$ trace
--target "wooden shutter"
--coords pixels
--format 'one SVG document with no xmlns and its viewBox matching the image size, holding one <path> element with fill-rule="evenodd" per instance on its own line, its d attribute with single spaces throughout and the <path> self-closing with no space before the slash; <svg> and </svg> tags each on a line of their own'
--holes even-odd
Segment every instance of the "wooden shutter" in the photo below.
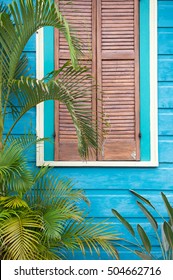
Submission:
<svg viewBox="0 0 173 280">
<path fill-rule="evenodd" d="M 139 149 L 139 53 L 138 16 L 138 0 L 74 0 L 70 1 L 60 0 L 59 5 L 60 9 L 67 19 L 70 24 L 76 29 L 79 36 L 85 43 L 84 52 L 88 58 L 89 49 L 92 56 L 91 60 L 83 59 L 83 63 L 90 64 L 91 70 L 91 74 L 96 78 L 101 91 L 97 92 L 97 105 L 95 102 L 95 92 L 90 93 L 93 96 L 91 104 L 93 112 L 100 112 L 104 113 L 106 122 L 101 122 L 97 114 L 99 130 L 106 132 L 103 136 L 103 145 L 101 151 L 97 156 L 97 160 L 139 160 L 140 156 Z M 56 101 L 55 110 L 55 160 L 80 160 L 77 150 L 77 141 L 75 129 L 65 107 Z M 55 37 L 55 65 L 57 69 L 62 66 L 69 57 L 68 47 L 64 38 L 56 30 Z M 106 123 L 110 124 L 107 127 Z"/>
<path fill-rule="evenodd" d="M 66 18 L 68 22 L 73 28 L 80 39 L 84 45 L 82 50 L 85 54 L 80 63 L 89 67 L 91 71 L 92 76 L 96 78 L 96 11 L 96 5 L 95 1 L 89 0 L 82 1 L 80 0 L 58 0 L 59 9 Z M 75 128 L 68 112 L 64 105 L 56 101 L 55 106 L 55 160 L 72 161 L 81 160 L 78 152 L 77 145 L 77 138 Z M 57 31 L 55 31 L 55 65 L 56 69 L 62 66 L 66 61 L 70 59 L 68 48 L 66 41 L 63 35 Z M 96 118 L 96 92 L 92 91 L 91 94 L 91 108 L 93 112 L 93 118 Z M 93 154 L 91 160 L 95 160 L 96 158 Z"/>
<path fill-rule="evenodd" d="M 106 130 L 106 135 L 103 144 L 102 150 L 99 155 L 99 160 L 139 160 L 139 59 L 138 24 L 138 0 L 97 0 L 97 81 L 102 87 L 102 96 L 98 96 L 101 101 L 99 101 L 99 107 L 101 107 L 106 117 L 106 121 L 109 123 L 109 127 L 101 123 L 99 125 L 102 131 Z"/>
</svg>

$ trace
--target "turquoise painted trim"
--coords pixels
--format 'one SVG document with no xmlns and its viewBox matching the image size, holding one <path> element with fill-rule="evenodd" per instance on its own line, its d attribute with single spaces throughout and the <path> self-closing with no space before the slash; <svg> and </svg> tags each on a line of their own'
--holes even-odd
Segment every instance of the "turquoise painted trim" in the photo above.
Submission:
<svg viewBox="0 0 173 280">
<path fill-rule="evenodd" d="M 46 137 L 50 138 L 50 141 L 45 141 L 44 146 L 44 160 L 54 160 L 54 101 L 47 101 L 45 102 L 44 103 L 44 137 Z M 44 28 L 44 75 L 54 70 L 54 31 L 52 27 L 48 27 Z"/>
<path fill-rule="evenodd" d="M 150 67 L 149 63 L 150 59 L 149 52 L 150 47 L 149 36 L 149 4 L 150 0 L 146 0 L 144 1 L 140 1 L 140 131 L 142 136 L 140 143 L 141 157 L 141 161 L 150 161 L 150 70 L 149 72 Z M 52 139 L 52 143 L 45 142 L 45 148 L 44 150 L 45 156 L 44 160 L 54 161 L 54 147 L 53 143 L 54 127 L 54 101 L 49 101 L 45 102 L 44 117 L 44 125 L 45 137 L 49 137 Z M 54 37 L 53 28 L 47 27 L 44 31 L 44 73 L 46 74 L 54 69 Z"/>
<path fill-rule="evenodd" d="M 150 159 L 150 67 L 149 63 L 150 59 L 149 50 L 150 50 L 149 29 L 149 12 L 150 0 L 146 0 L 144 1 L 140 1 L 140 125 L 141 139 L 140 143 L 141 157 L 141 161 L 149 161 Z"/>
</svg>

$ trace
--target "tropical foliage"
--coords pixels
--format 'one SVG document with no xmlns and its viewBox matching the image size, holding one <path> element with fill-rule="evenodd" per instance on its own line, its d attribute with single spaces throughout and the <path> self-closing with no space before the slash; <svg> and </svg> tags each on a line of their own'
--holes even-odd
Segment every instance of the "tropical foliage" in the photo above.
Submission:
<svg viewBox="0 0 173 280">
<path fill-rule="evenodd" d="M 42 259 L 58 259 L 65 258 L 68 252 L 74 253 L 79 250 L 85 255 L 87 249 L 91 254 L 94 250 L 99 256 L 101 248 L 107 252 L 110 256 L 118 258 L 118 254 L 112 241 L 116 239 L 116 235 L 111 233 L 111 226 L 107 223 L 103 222 L 95 224 L 93 220 L 87 219 L 84 210 L 80 205 L 81 200 L 88 203 L 83 191 L 74 188 L 72 182 L 68 180 L 52 177 L 49 167 L 43 167 L 37 171 L 34 171 L 28 167 L 26 154 L 26 149 L 28 149 L 35 140 L 33 135 L 28 135 L 19 140 L 12 137 L 9 140 L 10 144 L 5 146 L 1 152 L 0 161 L 1 186 L 0 195 L 0 239 L 1 259 Z"/>
<path fill-rule="evenodd" d="M 152 246 L 150 239 L 148 235 L 144 229 L 140 224 L 137 224 L 137 228 L 136 232 L 131 225 L 126 219 L 122 217 L 120 213 L 114 209 L 111 209 L 113 213 L 125 227 L 136 242 L 136 243 L 130 242 L 132 241 L 124 240 L 129 244 L 135 246 L 136 249 L 132 251 L 130 248 L 125 246 L 121 244 L 119 245 L 132 252 L 138 256 L 143 259 L 160 259 L 168 260 L 173 259 L 173 209 L 165 194 L 161 193 L 162 199 L 167 211 L 168 216 L 167 220 L 162 216 L 149 200 L 132 190 L 131 189 L 131 193 L 137 197 L 141 201 L 137 201 L 137 206 L 143 213 L 149 222 L 151 227 L 154 232 L 160 248 L 160 252 L 159 255 L 153 255 Z M 154 216 L 154 212 L 162 221 L 160 228 L 157 220 Z M 145 207 L 146 204 L 149 208 Z"/>
<path fill-rule="evenodd" d="M 71 181 L 52 177 L 50 168 L 44 166 L 38 170 L 31 168 L 28 164 L 26 155 L 34 144 L 45 139 L 38 139 L 30 133 L 16 138 L 12 136 L 13 129 L 23 115 L 40 102 L 51 99 L 58 100 L 65 104 L 71 116 L 76 129 L 78 140 L 78 149 L 81 156 L 85 158 L 89 155 L 90 150 L 95 150 L 98 146 L 98 138 L 95 125 L 92 121 L 92 113 L 88 105 L 88 99 L 92 90 L 87 86 L 92 78 L 85 67 L 79 67 L 77 63 L 77 56 L 81 54 L 80 43 L 76 38 L 54 2 L 47 0 L 18 0 L 7 6 L 0 4 L 0 123 L 0 249 L 1 259 L 57 259 L 64 258 L 69 250 L 72 254 L 79 249 L 84 255 L 87 249 L 91 254 L 94 250 L 99 256 L 101 248 L 113 257 L 118 258 L 118 253 L 113 245 L 116 235 L 111 233 L 111 227 L 106 221 L 96 224 L 93 220 L 87 219 L 86 214 L 79 201 L 87 201 L 82 190 L 75 189 Z M 37 30 L 45 26 L 51 26 L 63 33 L 68 43 L 72 62 L 67 62 L 62 68 L 52 72 L 40 81 L 29 75 L 28 59 L 23 53 L 23 49 L 30 38 Z M 10 113 L 13 117 L 13 123 L 8 132 L 4 133 L 5 121 Z"/>
<path fill-rule="evenodd" d="M 98 138 L 95 125 L 92 121 L 92 114 L 89 102 L 91 91 L 91 86 L 87 86 L 91 83 L 92 78 L 88 73 L 87 68 L 78 66 L 77 59 L 78 55 L 82 55 L 81 46 L 79 42 L 74 35 L 64 17 L 62 16 L 54 2 L 50 0 L 19 0 L 12 3 L 5 7 L 1 4 L 0 25 L 0 117 L 0 145 L 5 144 L 14 127 L 26 112 L 41 102 L 52 99 L 57 100 L 65 104 L 70 114 L 76 129 L 78 140 L 78 149 L 81 156 L 87 158 L 90 150 L 96 149 L 98 145 Z M 23 53 L 25 46 L 31 37 L 37 30 L 45 26 L 51 26 L 60 30 L 64 35 L 68 43 L 71 57 L 71 62 L 67 62 L 63 67 L 46 75 L 42 80 L 38 80 L 29 75 L 28 58 Z M 6 117 L 10 112 L 13 116 L 14 121 L 5 138 L 3 139 L 4 124 Z"/>
</svg>

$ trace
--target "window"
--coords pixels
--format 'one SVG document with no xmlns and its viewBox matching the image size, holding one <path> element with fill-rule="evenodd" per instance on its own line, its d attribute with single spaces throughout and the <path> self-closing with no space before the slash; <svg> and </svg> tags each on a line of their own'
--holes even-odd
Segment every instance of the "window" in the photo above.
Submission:
<svg viewBox="0 0 173 280">
<path fill-rule="evenodd" d="M 81 162 L 77 152 L 77 146 L 75 138 L 75 131 L 71 130 L 73 134 L 68 134 L 67 126 L 71 127 L 68 117 L 64 118 L 66 114 L 65 109 L 62 104 L 56 103 L 55 112 L 53 103 L 47 102 L 44 106 L 44 111 L 54 111 L 55 117 L 54 127 L 51 128 L 44 125 L 45 136 L 50 136 L 55 129 L 55 147 L 49 144 L 45 144 L 45 157 L 42 150 L 38 149 L 39 157 L 39 161 L 44 162 L 45 159 L 54 163 L 53 165 L 67 166 L 79 166 L 83 165 L 92 166 L 134 166 L 150 165 L 152 166 L 157 164 L 157 122 L 151 119 L 151 112 L 156 120 L 156 69 L 152 73 L 152 81 L 150 75 L 151 67 L 156 67 L 156 56 L 151 56 L 152 47 L 155 52 L 156 43 L 152 32 L 156 30 L 156 1 L 142 0 L 144 1 L 132 0 L 89 0 L 85 1 L 73 0 L 72 4 L 63 5 L 70 1 L 60 0 L 60 8 L 66 16 L 68 21 L 78 30 L 80 37 L 84 39 L 85 43 L 84 50 L 87 62 L 90 66 L 92 74 L 102 88 L 103 95 L 101 96 L 96 92 L 92 93 L 98 97 L 98 102 L 92 101 L 91 105 L 94 113 L 99 105 L 102 107 L 110 123 L 110 127 L 103 145 L 102 153 L 98 154 L 95 159 L 86 163 Z M 44 64 L 47 72 L 51 61 L 58 68 L 69 58 L 67 45 L 65 41 L 57 31 L 55 34 L 55 63 L 51 57 L 45 56 Z M 40 117 L 40 121 L 43 108 L 38 108 L 38 126 Z M 51 35 L 50 29 L 45 35 L 45 40 L 49 39 L 46 37 Z M 45 114 L 45 122 L 48 118 L 50 124 L 50 114 Z M 151 65 L 151 59 L 154 59 L 155 66 Z M 54 157 L 50 159 L 50 153 Z M 149 3 L 150 5 L 150 15 L 149 12 Z"/>
</svg>

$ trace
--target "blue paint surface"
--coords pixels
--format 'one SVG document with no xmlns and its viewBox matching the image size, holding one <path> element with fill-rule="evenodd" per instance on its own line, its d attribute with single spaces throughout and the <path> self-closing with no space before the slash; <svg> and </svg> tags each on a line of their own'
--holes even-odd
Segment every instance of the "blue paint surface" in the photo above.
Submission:
<svg viewBox="0 0 173 280">
<path fill-rule="evenodd" d="M 159 75 L 158 79 L 159 113 L 158 117 L 159 121 L 159 167 L 155 168 L 65 168 L 54 168 L 51 172 L 56 176 L 72 178 L 76 188 L 83 188 L 91 202 L 91 206 L 88 210 L 90 217 L 95 217 L 97 222 L 108 217 L 115 227 L 115 231 L 123 232 L 125 238 L 129 235 L 113 216 L 111 212 L 111 207 L 120 211 L 122 215 L 126 216 L 131 223 L 135 226 L 138 222 L 145 228 L 147 232 L 150 232 L 148 222 L 144 217 L 137 209 L 135 205 L 135 200 L 129 192 L 129 189 L 134 189 L 143 195 L 152 200 L 153 204 L 166 216 L 166 213 L 161 200 L 160 193 L 162 190 L 168 197 L 173 206 L 173 15 L 173 1 L 158 1 L 158 71 Z M 23 119 L 14 130 L 14 135 L 23 134 L 25 129 L 27 129 L 31 119 L 34 127 L 36 118 L 35 111 L 33 108 Z M 96 255 L 91 256 L 88 252 L 84 258 L 78 251 L 74 257 L 69 254 L 69 259 L 99 259 Z M 124 250 L 120 249 L 120 255 L 122 259 L 137 259 L 137 257 Z M 152 232 L 150 236 L 154 248 L 154 251 L 160 253 L 157 244 Z M 32 44 L 28 47 L 27 52 L 32 54 L 31 57 L 35 58 L 35 52 Z M 33 152 L 33 157 L 29 158 L 31 168 L 35 167 L 35 152 Z M 110 259 L 103 251 L 100 259 Z M 9 118 L 6 124 L 6 131 L 12 120 Z M 33 70 L 35 68 L 35 61 L 31 58 Z M 139 3 L 145 2 L 143 0 Z"/>
<path fill-rule="evenodd" d="M 147 0 L 145 1 L 140 1 L 140 131 L 142 136 L 140 140 L 140 146 L 141 160 L 144 161 L 149 161 L 150 159 L 150 108 L 150 81 L 149 74 L 150 76 L 149 69 L 150 68 L 149 61 L 149 43 L 150 45 L 149 38 L 149 1 Z"/>
<path fill-rule="evenodd" d="M 45 160 L 53 160 L 54 156 L 54 101 L 48 101 L 44 102 L 44 137 L 48 137 L 52 141 L 46 142 L 44 144 L 44 156 Z M 52 27 L 48 27 L 44 28 L 44 74 L 46 77 L 46 75 L 54 70 L 54 31 Z"/>
</svg>

